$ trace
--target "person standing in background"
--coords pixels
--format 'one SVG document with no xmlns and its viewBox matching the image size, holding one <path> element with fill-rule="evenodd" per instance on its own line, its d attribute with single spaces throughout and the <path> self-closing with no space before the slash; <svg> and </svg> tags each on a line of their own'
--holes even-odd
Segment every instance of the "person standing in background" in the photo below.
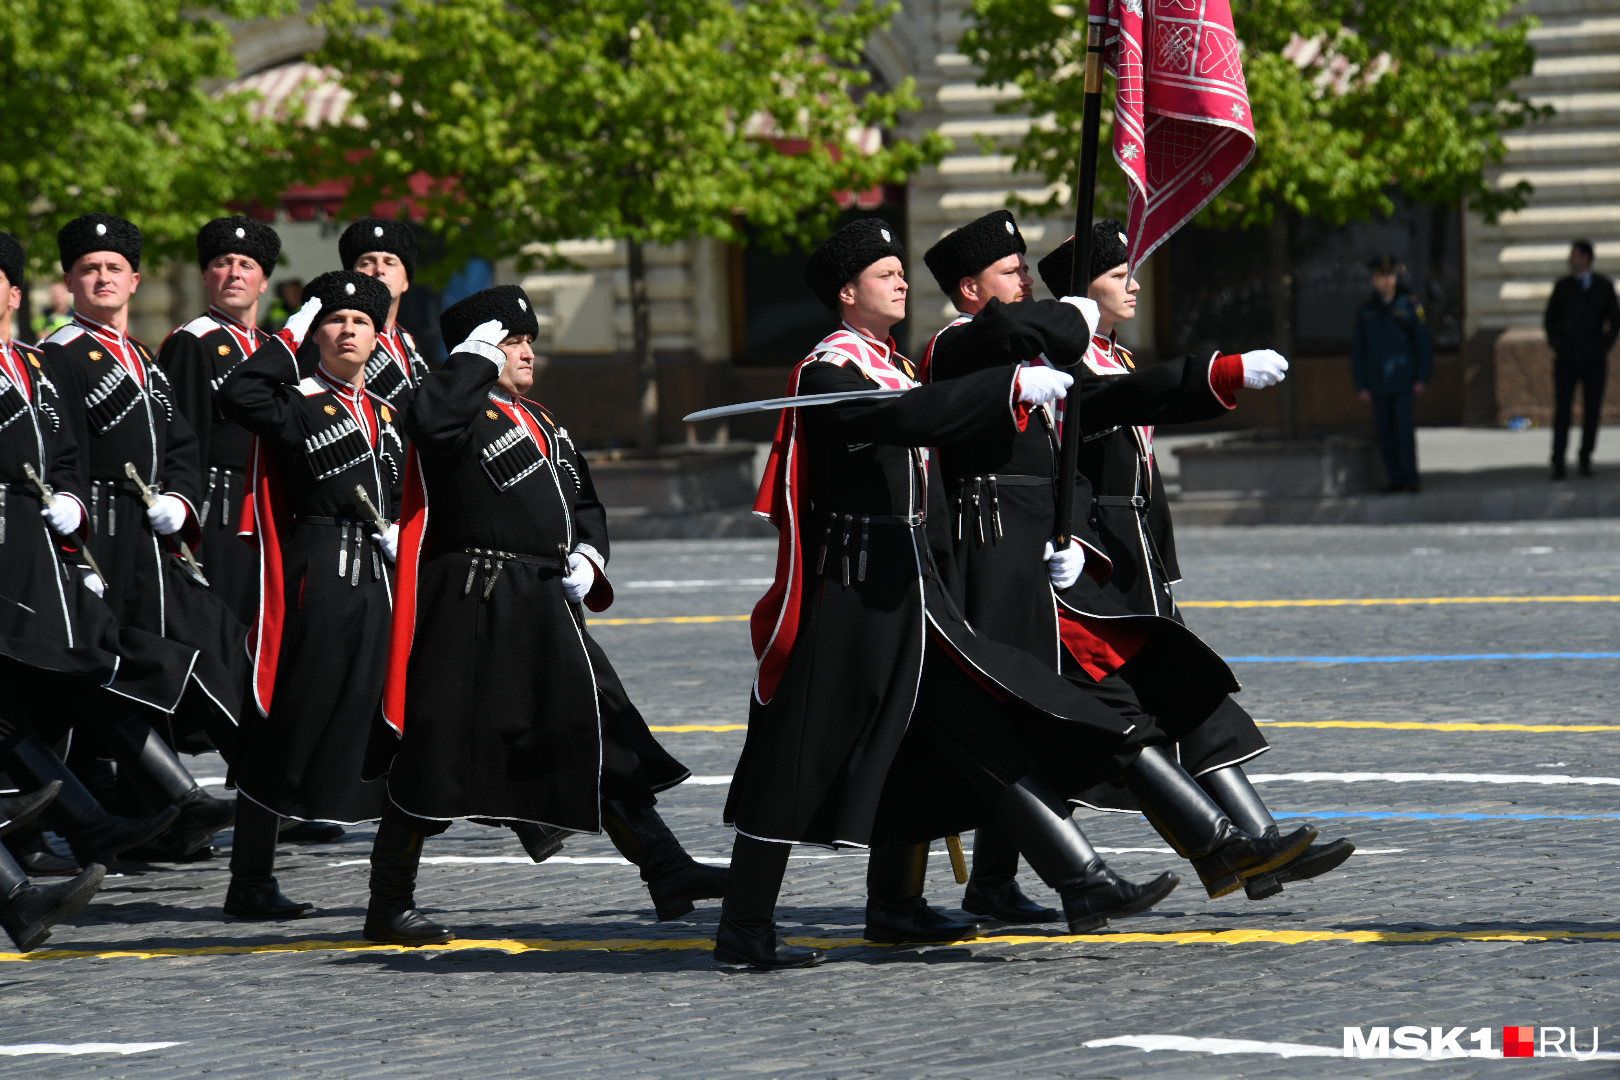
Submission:
<svg viewBox="0 0 1620 1080">
<path fill-rule="evenodd" d="M 72 295 L 63 281 L 53 281 L 50 285 L 50 299 L 48 307 L 35 322 L 35 341 L 42 341 L 60 328 L 72 322 Z"/>
<path fill-rule="evenodd" d="M 1415 444 L 1415 395 L 1424 393 L 1433 371 L 1433 347 L 1423 308 L 1399 281 L 1399 261 L 1389 254 L 1370 261 L 1372 294 L 1357 311 L 1352 354 L 1354 384 L 1361 399 L 1372 404 L 1377 441 L 1388 479 L 1384 494 L 1420 491 Z"/>
<path fill-rule="evenodd" d="M 1555 285 L 1544 314 L 1544 329 L 1554 353 L 1555 400 L 1551 479 L 1565 479 L 1565 461 L 1576 383 L 1582 386 L 1583 423 L 1578 465 L 1581 476 L 1592 476 L 1592 458 L 1601 416 L 1607 373 L 1607 359 L 1620 333 L 1620 307 L 1612 279 L 1593 272 L 1594 250 L 1589 240 L 1574 240 L 1567 260 L 1572 273 L 1560 279 Z"/>
</svg>

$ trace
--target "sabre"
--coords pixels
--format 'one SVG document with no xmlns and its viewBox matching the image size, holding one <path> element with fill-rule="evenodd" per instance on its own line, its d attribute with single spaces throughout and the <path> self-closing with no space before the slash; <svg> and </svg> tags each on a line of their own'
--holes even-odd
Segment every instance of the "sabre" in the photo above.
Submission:
<svg viewBox="0 0 1620 1080">
<path fill-rule="evenodd" d="M 686 423 L 752 413 L 773 411 L 785 408 L 806 407 L 866 400 L 879 400 L 897 397 L 907 392 L 907 388 L 873 388 L 869 390 L 859 390 L 774 398 L 723 406 L 702 410 L 689 414 L 683 418 Z"/>
<path fill-rule="evenodd" d="M 198 581 L 205 586 L 209 584 L 189 545 L 177 535 L 170 535 L 170 539 Z M 156 504 L 157 496 L 145 482 L 134 464 L 127 461 L 125 468 L 126 475 L 136 484 L 144 505 L 150 509 Z"/>
<path fill-rule="evenodd" d="M 357 497 L 372 517 L 380 533 L 385 535 L 390 524 L 380 512 L 362 485 L 357 484 L 354 490 Z"/>
<path fill-rule="evenodd" d="M 957 884 L 967 884 L 969 875 L 961 840 L 959 835 L 954 834 L 944 837 L 953 873 Z"/>
<path fill-rule="evenodd" d="M 1084 91 L 1074 250 L 1070 281 L 1070 295 L 1085 296 L 1088 288 L 1090 264 L 1103 76 L 1103 33 L 1107 19 L 1091 15 L 1087 30 L 1087 46 L 1084 73 Z M 1064 422 L 1060 446 L 1054 548 L 1061 550 L 1069 547 L 1073 534 L 1074 492 L 1078 469 L 1078 453 L 1081 442 L 1079 379 L 1084 373 L 1083 362 L 1076 372 L 1076 382 L 1064 406 Z"/>
<path fill-rule="evenodd" d="M 40 492 L 43 504 L 47 508 L 53 506 L 56 500 L 55 494 L 34 469 L 30 463 L 24 463 L 24 472 L 26 477 Z M 106 577 L 86 545 L 81 544 L 80 549 L 84 555 L 89 569 L 106 583 Z"/>
</svg>

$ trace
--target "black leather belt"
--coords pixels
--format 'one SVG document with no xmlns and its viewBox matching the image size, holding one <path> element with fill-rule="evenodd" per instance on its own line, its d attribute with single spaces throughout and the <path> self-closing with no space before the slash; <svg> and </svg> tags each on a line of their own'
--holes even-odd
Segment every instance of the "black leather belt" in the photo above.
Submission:
<svg viewBox="0 0 1620 1080">
<path fill-rule="evenodd" d="M 1145 497 L 1136 495 L 1127 497 L 1121 496 L 1100 496 L 1092 498 L 1092 505 L 1106 507 L 1127 507 L 1145 511 L 1150 505 L 1150 501 Z"/>
</svg>

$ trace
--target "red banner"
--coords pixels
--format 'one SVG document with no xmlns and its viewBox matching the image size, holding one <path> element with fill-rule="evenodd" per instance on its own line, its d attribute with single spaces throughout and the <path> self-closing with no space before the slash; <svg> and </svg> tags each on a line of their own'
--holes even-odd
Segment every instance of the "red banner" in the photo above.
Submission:
<svg viewBox="0 0 1620 1080">
<path fill-rule="evenodd" d="M 1133 266 L 1140 263 L 1209 202 L 1243 169 L 1255 152 L 1255 138 L 1238 39 L 1235 34 L 1229 0 L 1090 0 L 1091 15 L 1107 19 L 1104 57 L 1117 83 L 1113 154 L 1130 181 L 1128 240 Z"/>
</svg>

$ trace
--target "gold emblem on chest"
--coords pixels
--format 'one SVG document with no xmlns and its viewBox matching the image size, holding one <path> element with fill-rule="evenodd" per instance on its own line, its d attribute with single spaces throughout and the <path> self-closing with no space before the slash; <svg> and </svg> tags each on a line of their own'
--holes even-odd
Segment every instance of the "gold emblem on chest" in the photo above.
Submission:
<svg viewBox="0 0 1620 1080">
<path fill-rule="evenodd" d="M 493 409 L 488 409 L 485 413 L 486 417 L 492 420 L 495 420 L 499 419 L 499 413 Z"/>
<path fill-rule="evenodd" d="M 91 361 L 97 361 L 101 360 L 103 356 L 102 352 L 95 350 L 89 352 L 88 356 Z"/>
<path fill-rule="evenodd" d="M 217 351 L 220 356 L 228 356 L 232 350 L 229 345 L 222 344 L 217 347 Z"/>
<path fill-rule="evenodd" d="M 330 404 L 323 406 L 323 411 L 328 415 L 333 416 L 337 415 L 338 409 L 334 406 Z"/>
</svg>

